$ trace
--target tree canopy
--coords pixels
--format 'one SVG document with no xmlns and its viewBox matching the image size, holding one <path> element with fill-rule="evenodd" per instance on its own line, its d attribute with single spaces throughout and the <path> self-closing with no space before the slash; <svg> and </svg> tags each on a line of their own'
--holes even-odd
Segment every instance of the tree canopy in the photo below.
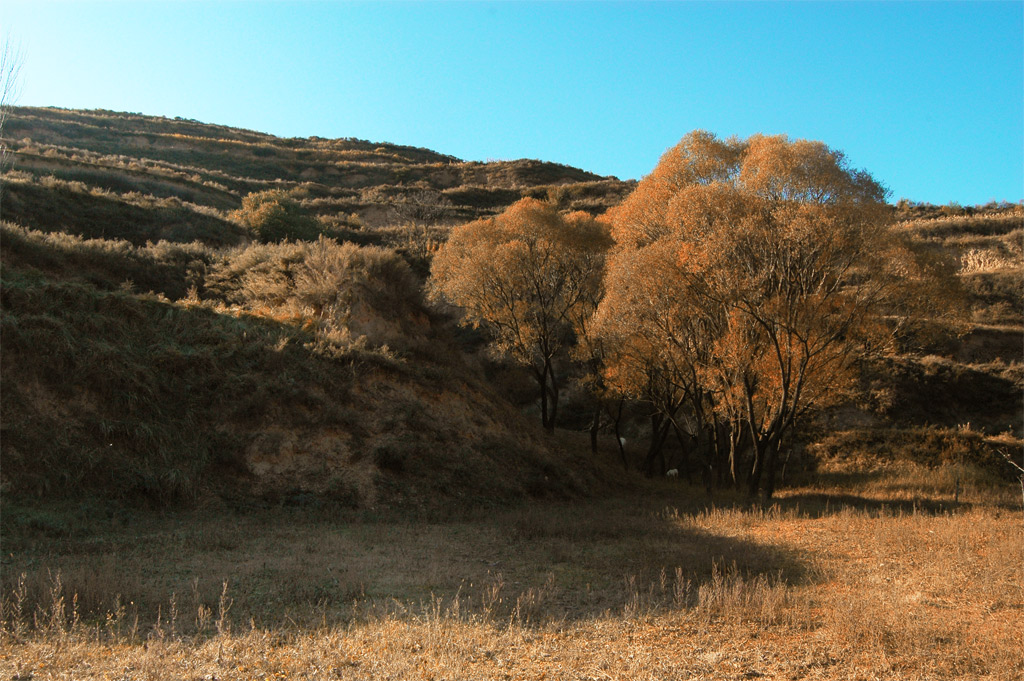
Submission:
<svg viewBox="0 0 1024 681">
<path fill-rule="evenodd" d="M 431 294 L 434 299 L 443 299 L 464 309 L 464 323 L 484 327 L 492 333 L 492 350 L 530 368 L 540 388 L 542 420 L 546 429 L 555 427 L 560 383 L 555 360 L 573 344 L 578 323 L 592 312 L 601 283 L 605 254 L 611 243 L 608 228 L 584 212 L 561 215 L 554 206 L 527 197 L 494 218 L 476 221 L 454 228 L 447 243 L 436 254 L 432 265 Z"/>
<path fill-rule="evenodd" d="M 752 493 L 762 485 L 767 496 L 773 492 L 775 456 L 781 439 L 805 413 L 838 399 L 853 384 L 855 360 L 861 353 L 891 347 L 895 331 L 927 300 L 933 312 L 951 300 L 942 293 L 937 262 L 913 250 L 890 230 L 885 189 L 865 172 L 850 168 L 842 153 L 817 142 L 770 136 L 723 140 L 699 130 L 686 136 L 609 216 L 616 246 L 609 260 L 605 295 L 596 314 L 595 331 L 607 344 L 606 380 L 624 394 L 645 397 L 671 421 L 686 403 L 699 435 L 723 422 L 731 425 L 731 474 L 735 476 L 735 447 L 745 437 L 753 452 L 747 479 Z"/>
</svg>

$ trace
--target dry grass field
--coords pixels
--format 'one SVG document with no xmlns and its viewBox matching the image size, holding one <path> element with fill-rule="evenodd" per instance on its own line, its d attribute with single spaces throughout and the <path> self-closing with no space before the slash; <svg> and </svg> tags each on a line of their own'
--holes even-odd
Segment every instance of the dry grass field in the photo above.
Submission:
<svg viewBox="0 0 1024 681">
<path fill-rule="evenodd" d="M 416 519 L 361 512 L 341 516 L 322 508 L 284 508 L 232 511 L 214 506 L 180 513 L 108 518 L 5 538 L 3 636 L 0 642 L 0 679 L 1017 679 L 1024 675 L 1024 521 L 1014 487 L 972 489 L 954 503 L 948 489 L 921 470 L 917 485 L 789 488 L 767 509 L 721 493 L 711 500 L 685 483 L 633 480 L 633 491 L 602 500 L 534 503 L 517 508 Z"/>
</svg>

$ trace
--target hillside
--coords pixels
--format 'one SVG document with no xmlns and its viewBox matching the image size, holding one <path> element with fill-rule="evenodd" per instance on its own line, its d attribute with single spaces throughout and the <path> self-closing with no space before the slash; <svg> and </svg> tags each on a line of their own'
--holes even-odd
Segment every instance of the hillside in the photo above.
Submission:
<svg viewBox="0 0 1024 681">
<path fill-rule="evenodd" d="M 201 213 L 206 209 L 222 211 L 238 208 L 244 195 L 273 188 L 294 192 L 306 209 L 335 226 L 358 230 L 411 221 L 430 224 L 460 222 L 495 213 L 524 196 L 554 197 L 562 208 L 601 212 L 620 200 L 635 184 L 600 176 L 571 167 L 531 160 L 484 163 L 468 162 L 423 149 L 349 139 L 283 139 L 254 132 L 189 121 L 99 111 L 85 112 L 52 109 L 14 108 L 5 133 L 16 156 L 15 169 L 37 178 L 45 176 L 122 196 L 136 192 L 163 200 L 179 201 Z M 21 187 L 14 187 L 5 219 L 45 230 L 49 224 L 20 209 Z M 201 233 L 197 236 L 208 241 L 217 237 Z"/>
<path fill-rule="evenodd" d="M 858 401 L 825 415 L 821 437 L 807 447 L 821 473 L 870 479 L 889 466 L 903 482 L 885 482 L 891 488 L 914 488 L 913 473 L 899 473 L 900 469 L 945 468 L 953 488 L 972 475 L 964 470 L 976 465 L 1008 480 L 1016 476 L 1011 468 L 1000 466 L 1000 456 L 1012 456 L 1019 462 L 1024 430 L 1024 310 L 1024 206 L 1003 203 L 972 207 L 927 205 L 902 201 L 893 208 L 898 231 L 928 252 L 951 256 L 969 320 L 954 331 L 947 328 L 947 320 L 933 319 L 936 332 L 922 350 L 909 352 L 866 369 Z"/>
<path fill-rule="evenodd" d="M 349 507 L 402 506 L 421 508 L 451 503 L 488 504 L 525 496 L 582 494 L 594 481 L 567 454 L 540 439 L 531 422 L 506 405 L 462 346 L 476 341 L 455 330 L 451 319 L 425 307 L 420 290 L 431 239 L 442 238 L 447 224 L 490 214 L 527 194 L 559 197 L 569 206 L 601 211 L 629 188 L 628 183 L 542 162 L 467 163 L 426 150 L 349 140 L 289 140 L 218 126 L 106 112 L 15 109 L 5 128 L 15 155 L 2 189 L 3 501 L 100 495 L 117 503 L 191 503 L 209 496 L 309 504 L 314 497 Z M 260 246 L 236 215 L 247 194 L 275 189 L 302 213 L 314 243 Z M 314 241 L 318 232 L 350 243 Z M 375 245 L 398 246 L 403 257 Z"/>
<path fill-rule="evenodd" d="M 105 498 L 114 503 L 189 504 L 213 498 L 240 503 L 325 503 L 354 508 L 490 504 L 529 497 L 586 495 L 602 485 L 597 467 L 617 464 L 618 452 L 593 463 L 564 441 L 539 433 L 527 376 L 488 357 L 479 333 L 458 328 L 452 314 L 424 302 L 423 285 L 433 252 L 453 225 L 498 213 L 523 197 L 543 198 L 562 209 L 602 213 L 628 194 L 636 184 L 542 161 L 466 162 L 429 150 L 348 139 L 287 139 L 199 122 L 99 111 L 16 108 L 7 122 L 5 138 L 15 153 L 3 176 L 0 245 L 2 272 L 2 491 L 5 504 L 49 498 Z M 939 319 L 929 348 L 866 367 L 859 396 L 807 427 L 807 436 L 794 444 L 794 469 L 819 476 L 898 459 L 929 468 L 950 461 L 1001 473 L 998 453 L 1018 446 L 1022 433 L 1024 213 L 1019 205 L 940 207 L 903 203 L 892 208 L 901 232 L 926 249 L 954 256 L 971 320 L 961 337 Z M 650 432 L 646 412 L 627 409 L 621 430 L 631 444 L 625 456 L 638 457 Z M 585 431 L 591 418 L 587 398 L 570 394 L 563 405 L 563 426 Z M 689 473 L 685 453 L 673 443 L 666 462 Z"/>
</svg>

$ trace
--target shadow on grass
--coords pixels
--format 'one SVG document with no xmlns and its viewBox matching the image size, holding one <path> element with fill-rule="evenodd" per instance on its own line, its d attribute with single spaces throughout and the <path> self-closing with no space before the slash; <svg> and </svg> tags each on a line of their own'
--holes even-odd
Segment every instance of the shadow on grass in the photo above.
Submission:
<svg viewBox="0 0 1024 681">
<path fill-rule="evenodd" d="M 809 517 L 824 517 L 850 509 L 878 515 L 924 514 L 935 515 L 971 509 L 978 505 L 1010 509 L 1020 506 L 1014 484 L 1008 482 L 1005 489 L 1011 493 L 1006 496 L 1002 487 L 990 487 L 985 483 L 973 483 L 966 479 L 959 499 L 954 499 L 952 493 L 930 492 L 910 486 L 900 487 L 886 471 L 855 471 L 851 472 L 820 472 L 815 474 L 814 482 L 821 490 L 801 490 L 795 493 L 787 493 L 784 489 L 772 502 L 785 511 L 793 511 Z M 843 491 L 870 488 L 876 485 L 884 499 Z"/>
<path fill-rule="evenodd" d="M 560 608 L 548 615 L 571 622 L 601 616 L 697 607 L 711 597 L 721 597 L 725 591 L 749 604 L 783 593 L 787 587 L 814 582 L 820 579 L 803 554 L 747 538 L 736 525 L 709 529 L 697 526 L 694 510 L 678 511 L 671 505 L 654 512 L 643 503 L 632 509 L 619 501 L 526 508 L 501 520 L 500 531 L 508 538 L 504 545 L 493 548 L 493 570 L 505 570 L 503 578 L 528 583 L 522 576 L 547 577 Z"/>
<path fill-rule="evenodd" d="M 432 610 L 499 623 L 526 625 L 628 616 L 694 608 L 726 610 L 760 616 L 783 603 L 790 587 L 819 580 L 803 554 L 745 538 L 739 513 L 720 530 L 698 527 L 690 513 L 651 510 L 656 504 L 614 499 L 591 502 L 533 504 L 464 520 L 429 522 L 388 519 L 368 520 L 346 511 L 327 521 L 322 512 L 307 517 L 293 509 L 233 512 L 144 515 L 96 530 L 94 534 L 37 542 L 30 555 L 12 556 L 5 566 L 4 595 L 13 593 L 16 577 L 25 571 L 31 608 L 44 608 L 52 596 L 53 576 L 60 570 L 65 598 L 77 592 L 84 615 L 100 622 L 117 602 L 132 603 L 143 627 L 155 623 L 158 612 L 176 598 L 184 631 L 199 624 L 195 614 L 201 606 L 215 611 L 226 581 L 233 620 L 266 627 L 315 626 L 324 622 L 342 623 L 368 616 L 427 616 Z"/>
</svg>

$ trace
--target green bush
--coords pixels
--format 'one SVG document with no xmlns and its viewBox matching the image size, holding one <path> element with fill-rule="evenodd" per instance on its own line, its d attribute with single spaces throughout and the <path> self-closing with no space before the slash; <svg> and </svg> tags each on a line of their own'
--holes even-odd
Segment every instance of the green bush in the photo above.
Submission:
<svg viewBox="0 0 1024 681">
<path fill-rule="evenodd" d="M 232 218 L 248 230 L 256 240 L 266 243 L 272 243 L 287 240 L 312 240 L 317 238 L 321 231 L 318 222 L 305 211 L 296 200 L 282 190 L 268 190 L 249 194 L 243 198 L 241 208 L 231 214 Z"/>
</svg>

